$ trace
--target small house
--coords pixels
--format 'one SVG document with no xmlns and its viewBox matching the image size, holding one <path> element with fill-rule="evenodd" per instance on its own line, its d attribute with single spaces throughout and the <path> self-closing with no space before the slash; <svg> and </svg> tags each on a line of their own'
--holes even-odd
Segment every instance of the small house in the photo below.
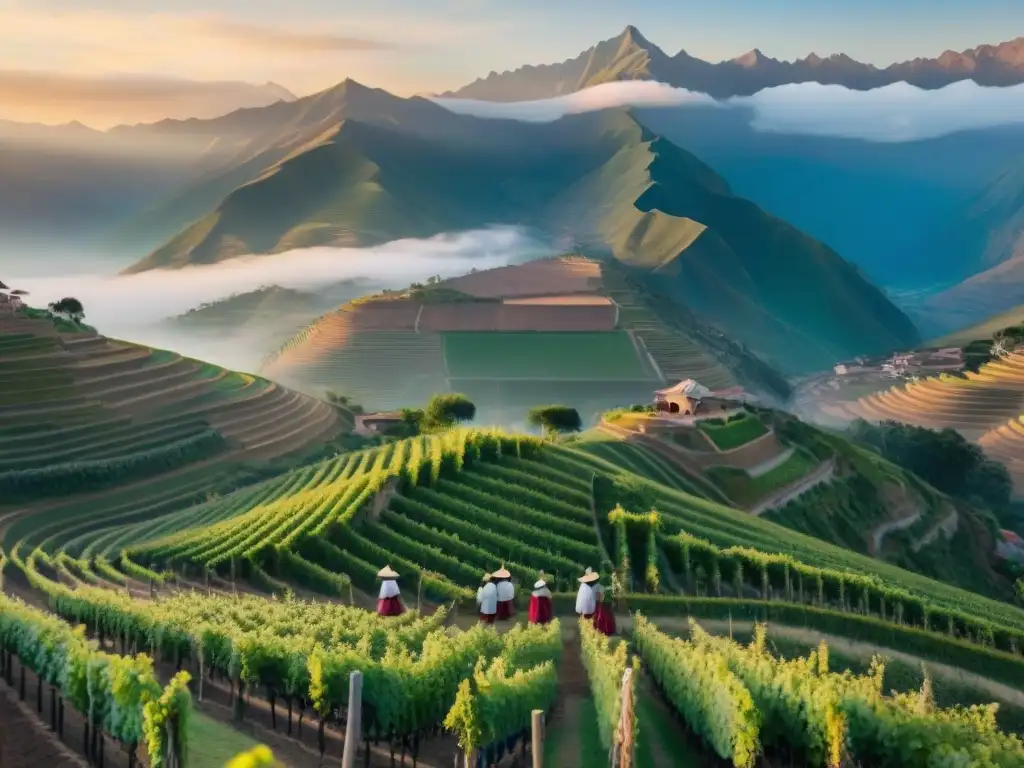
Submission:
<svg viewBox="0 0 1024 768">
<path fill-rule="evenodd" d="M 1019 535 L 1012 531 L 1008 530 L 1000 530 L 1000 539 L 998 540 L 996 550 L 997 556 L 1005 560 L 1024 565 L 1024 542 Z"/>
<path fill-rule="evenodd" d="M 713 391 L 691 379 L 687 379 L 672 387 L 656 391 L 654 395 L 654 404 L 657 411 L 665 413 L 689 415 L 708 414 L 733 408 L 751 397 L 738 388 L 727 390 Z"/>
<path fill-rule="evenodd" d="M 383 412 L 365 414 L 359 414 L 355 416 L 354 431 L 358 434 L 368 435 L 373 434 L 384 434 L 390 429 L 403 423 L 403 414 L 399 411 Z"/>
</svg>

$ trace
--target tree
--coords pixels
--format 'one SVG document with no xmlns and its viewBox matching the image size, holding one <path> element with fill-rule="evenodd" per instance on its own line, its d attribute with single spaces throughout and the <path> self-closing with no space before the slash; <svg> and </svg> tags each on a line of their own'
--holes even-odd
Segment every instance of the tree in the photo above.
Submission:
<svg viewBox="0 0 1024 768">
<path fill-rule="evenodd" d="M 431 428 L 443 428 L 475 419 L 476 409 L 475 404 L 464 394 L 455 393 L 435 395 L 429 402 L 424 412 L 424 426 Z"/>
<path fill-rule="evenodd" d="M 48 307 L 52 313 L 64 316 L 79 323 L 85 316 L 85 311 L 81 302 L 77 299 L 73 297 L 65 297 L 56 302 L 50 303 Z"/>
<path fill-rule="evenodd" d="M 582 420 L 577 410 L 569 406 L 552 404 L 533 408 L 529 411 L 527 420 L 530 425 L 541 428 L 546 434 L 579 432 L 582 428 Z"/>
<path fill-rule="evenodd" d="M 988 506 L 997 514 L 1009 508 L 1012 483 L 1005 466 L 988 458 L 979 446 L 969 442 L 959 433 L 951 429 L 935 430 L 889 421 L 874 425 L 858 419 L 851 427 L 850 435 L 854 442 L 872 448 L 890 461 L 911 471 L 939 490 L 954 496 Z"/>
</svg>

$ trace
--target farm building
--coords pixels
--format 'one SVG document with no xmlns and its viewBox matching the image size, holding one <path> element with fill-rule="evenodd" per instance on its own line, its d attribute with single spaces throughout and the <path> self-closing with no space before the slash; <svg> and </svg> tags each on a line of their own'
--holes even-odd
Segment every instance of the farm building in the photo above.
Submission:
<svg viewBox="0 0 1024 768">
<path fill-rule="evenodd" d="M 402 413 L 398 411 L 392 412 L 384 412 L 356 415 L 354 430 L 357 434 L 381 434 L 385 432 L 390 428 L 402 423 L 403 418 Z"/>
<path fill-rule="evenodd" d="M 1024 564 L 1024 542 L 1019 535 L 1012 531 L 1006 530 L 1000 530 L 1001 538 L 997 545 L 996 551 L 998 556 L 1008 561 Z"/>
<path fill-rule="evenodd" d="M 674 386 L 654 392 L 654 403 L 657 411 L 693 415 L 732 408 L 745 401 L 754 399 L 738 387 L 725 390 L 713 391 L 692 379 L 687 379 Z"/>
</svg>

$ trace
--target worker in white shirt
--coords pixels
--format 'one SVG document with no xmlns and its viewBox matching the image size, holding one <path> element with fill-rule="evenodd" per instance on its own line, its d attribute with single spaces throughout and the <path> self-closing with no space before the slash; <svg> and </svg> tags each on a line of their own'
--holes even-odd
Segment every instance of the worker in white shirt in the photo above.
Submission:
<svg viewBox="0 0 1024 768">
<path fill-rule="evenodd" d="M 500 569 L 492 574 L 493 579 L 497 587 L 497 614 L 496 616 L 498 620 L 507 620 L 512 618 L 516 614 L 514 602 L 515 594 L 515 588 L 511 581 L 511 574 L 503 565 Z"/>
<path fill-rule="evenodd" d="M 477 598 L 479 609 L 479 617 L 481 622 L 492 624 L 494 623 L 497 610 L 498 599 L 497 588 L 492 579 L 491 574 L 484 574 L 482 586 L 478 589 Z"/>
<path fill-rule="evenodd" d="M 403 614 L 405 609 L 400 596 L 400 592 L 397 582 L 399 575 L 389 565 L 379 571 L 378 578 L 382 579 L 377 606 L 377 613 L 381 616 L 397 616 Z"/>
<path fill-rule="evenodd" d="M 575 610 L 578 615 L 585 619 L 591 620 L 596 609 L 596 599 L 593 588 L 593 584 L 599 580 L 599 574 L 588 567 L 583 576 L 578 579 L 580 586 L 578 591 Z"/>
</svg>

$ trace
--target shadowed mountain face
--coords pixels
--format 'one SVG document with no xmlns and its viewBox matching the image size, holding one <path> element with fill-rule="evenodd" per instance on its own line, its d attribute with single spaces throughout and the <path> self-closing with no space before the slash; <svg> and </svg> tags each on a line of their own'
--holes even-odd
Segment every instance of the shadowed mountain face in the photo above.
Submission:
<svg viewBox="0 0 1024 768">
<path fill-rule="evenodd" d="M 146 216 L 152 227 L 179 231 L 128 272 L 216 262 L 246 253 L 271 253 L 319 245 L 373 245 L 395 239 L 503 224 L 532 227 L 576 245 L 581 251 L 620 261 L 635 270 L 657 290 L 684 303 L 782 368 L 797 370 L 826 365 L 855 351 L 881 350 L 914 343 L 918 336 L 910 321 L 838 254 L 739 196 L 710 167 L 676 145 L 650 131 L 631 111 L 618 110 L 568 117 L 553 123 L 535 124 L 455 115 L 427 100 L 399 98 L 349 83 L 326 93 L 243 117 L 260 122 L 261 129 L 236 142 L 239 152 Z M 240 116 L 220 119 L 220 132 L 242 131 Z M 196 132 L 196 127 L 170 123 L 153 130 Z M 201 124 L 199 132 L 218 130 Z"/>
<path fill-rule="evenodd" d="M 969 79 L 986 86 L 1006 86 L 1024 82 L 1024 36 L 998 45 L 986 45 L 960 52 L 947 51 L 933 59 L 916 59 L 878 68 L 839 54 L 823 58 L 813 54 L 790 63 L 773 59 L 756 49 L 734 59 L 714 64 L 689 55 L 683 50 L 671 57 L 646 39 L 635 27 L 629 26 L 617 37 L 601 42 L 576 57 L 560 63 L 521 67 L 513 71 L 491 74 L 444 96 L 506 102 L 542 99 L 568 94 L 594 85 L 621 80 L 653 80 L 720 98 L 752 94 L 763 89 L 787 84 L 811 82 L 840 85 L 861 91 L 904 81 L 927 90 Z"/>
</svg>

